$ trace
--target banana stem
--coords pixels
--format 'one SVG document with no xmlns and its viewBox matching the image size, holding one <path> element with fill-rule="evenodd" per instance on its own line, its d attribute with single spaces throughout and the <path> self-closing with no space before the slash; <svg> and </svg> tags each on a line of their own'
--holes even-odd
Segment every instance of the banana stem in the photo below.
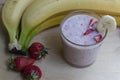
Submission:
<svg viewBox="0 0 120 80">
<path fill-rule="evenodd" d="M 22 47 L 23 50 L 26 51 L 27 51 L 29 44 L 32 39 L 32 38 L 36 35 L 32 34 L 30 36 L 29 35 L 25 41 L 25 43 Z"/>
<path fill-rule="evenodd" d="M 12 31 L 8 31 L 9 37 L 9 39 L 10 43 L 17 42 L 16 34 L 15 30 L 14 32 Z"/>
<path fill-rule="evenodd" d="M 22 30 L 20 36 L 20 37 L 18 41 L 18 42 L 21 46 L 21 50 L 25 51 L 24 47 L 24 43 L 26 43 L 26 39 L 28 35 L 28 32 L 24 30 Z M 28 30 L 27 28 L 26 30 Z"/>
<path fill-rule="evenodd" d="M 18 50 L 22 49 L 21 48 L 21 45 L 19 45 L 16 37 L 16 32 L 11 31 L 13 32 L 8 31 L 9 35 L 9 41 L 10 41 L 8 45 L 8 47 L 10 51 L 15 48 Z"/>
</svg>

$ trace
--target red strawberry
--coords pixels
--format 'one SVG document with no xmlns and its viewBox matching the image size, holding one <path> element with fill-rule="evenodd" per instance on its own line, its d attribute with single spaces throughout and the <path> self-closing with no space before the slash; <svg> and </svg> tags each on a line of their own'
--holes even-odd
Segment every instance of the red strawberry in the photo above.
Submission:
<svg viewBox="0 0 120 80">
<path fill-rule="evenodd" d="M 23 71 L 23 75 L 25 78 L 25 80 L 39 80 L 41 78 L 42 74 L 42 73 L 39 67 L 34 65 L 32 65 L 25 67 L 25 69 Z"/>
<path fill-rule="evenodd" d="M 82 35 L 88 35 L 94 31 L 93 29 L 89 29 Z"/>
<path fill-rule="evenodd" d="M 13 57 L 13 56 L 9 58 L 9 68 L 15 70 L 15 71 L 19 71 L 23 70 L 26 66 L 33 64 L 35 61 L 36 60 L 26 57 L 19 56 L 17 57 Z"/>
<path fill-rule="evenodd" d="M 90 19 L 88 26 L 89 27 L 93 21 L 93 19 Z"/>
<path fill-rule="evenodd" d="M 41 59 L 41 58 L 46 56 L 47 53 L 48 55 L 47 48 L 46 48 L 40 43 L 36 42 L 32 44 L 29 48 L 29 54 L 31 58 L 36 59 L 36 60 Z"/>
<path fill-rule="evenodd" d="M 97 25 L 98 21 L 94 21 L 90 26 L 93 27 L 96 23 Z"/>
<path fill-rule="evenodd" d="M 100 42 L 102 39 L 102 35 L 100 34 L 96 36 L 95 35 L 94 39 L 96 42 Z"/>
</svg>

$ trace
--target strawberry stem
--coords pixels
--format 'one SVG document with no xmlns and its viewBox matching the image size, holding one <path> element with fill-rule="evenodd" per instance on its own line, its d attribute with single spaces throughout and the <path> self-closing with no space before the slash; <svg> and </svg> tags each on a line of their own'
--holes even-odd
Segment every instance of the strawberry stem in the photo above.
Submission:
<svg viewBox="0 0 120 80">
<path fill-rule="evenodd" d="M 40 58 L 45 58 L 45 57 L 48 53 L 48 48 L 43 48 L 42 50 L 37 53 L 40 55 Z"/>
<path fill-rule="evenodd" d="M 15 66 L 14 61 L 15 57 L 14 56 L 10 56 L 8 60 L 10 60 L 8 62 L 9 64 L 8 65 L 10 69 L 14 69 Z"/>
</svg>

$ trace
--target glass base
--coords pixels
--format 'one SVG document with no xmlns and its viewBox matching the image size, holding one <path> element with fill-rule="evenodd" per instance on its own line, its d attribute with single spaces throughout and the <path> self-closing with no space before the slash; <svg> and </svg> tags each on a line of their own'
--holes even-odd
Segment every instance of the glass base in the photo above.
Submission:
<svg viewBox="0 0 120 80">
<path fill-rule="evenodd" d="M 95 61 L 92 62 L 92 63 L 84 65 L 78 65 L 80 64 L 77 65 L 70 62 L 62 55 L 63 58 L 65 62 L 69 64 L 71 66 L 77 68 L 85 68 L 89 67 L 95 63 Z"/>
</svg>

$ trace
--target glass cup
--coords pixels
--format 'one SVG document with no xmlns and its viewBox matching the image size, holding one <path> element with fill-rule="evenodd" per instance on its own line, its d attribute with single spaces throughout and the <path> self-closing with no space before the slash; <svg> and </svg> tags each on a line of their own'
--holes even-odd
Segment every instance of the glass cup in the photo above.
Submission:
<svg viewBox="0 0 120 80">
<path fill-rule="evenodd" d="M 79 68 L 84 67 L 85 67 L 89 66 L 95 62 L 96 60 L 98 50 L 103 42 L 103 41 L 105 38 L 108 32 L 106 28 L 106 30 L 103 35 L 103 36 L 102 40 L 94 44 L 88 45 L 81 45 L 73 42 L 67 39 L 64 35 L 62 31 L 62 28 L 65 21 L 69 18 L 75 15 L 79 15 L 83 14 L 91 16 L 99 20 L 100 16 L 95 13 L 91 11 L 81 10 L 77 10 L 79 11 L 74 11 L 66 16 L 63 20 L 61 24 L 60 25 L 60 32 L 63 44 L 63 56 L 66 62 L 70 64 L 70 65 L 76 67 L 81 67 Z"/>
</svg>

